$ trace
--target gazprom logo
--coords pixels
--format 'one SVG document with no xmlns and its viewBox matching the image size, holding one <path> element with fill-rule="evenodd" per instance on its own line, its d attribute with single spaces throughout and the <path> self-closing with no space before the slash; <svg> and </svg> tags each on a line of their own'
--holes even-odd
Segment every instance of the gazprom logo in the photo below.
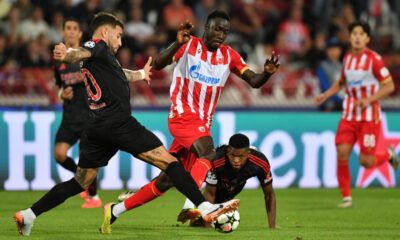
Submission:
<svg viewBox="0 0 400 240">
<path fill-rule="evenodd" d="M 189 68 L 189 74 L 192 79 L 198 80 L 205 83 L 212 84 L 216 84 L 220 82 L 220 78 L 217 78 L 209 76 L 204 75 L 200 73 L 201 65 L 200 61 L 197 65 L 194 65 Z"/>
</svg>

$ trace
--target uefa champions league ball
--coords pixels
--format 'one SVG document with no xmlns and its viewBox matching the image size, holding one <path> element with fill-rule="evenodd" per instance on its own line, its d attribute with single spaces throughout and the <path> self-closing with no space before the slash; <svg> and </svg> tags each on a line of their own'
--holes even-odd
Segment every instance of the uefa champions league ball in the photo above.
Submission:
<svg viewBox="0 0 400 240">
<path fill-rule="evenodd" d="M 238 211 L 237 210 L 233 210 L 235 211 L 227 212 L 219 216 L 216 221 L 213 222 L 212 225 L 216 231 L 223 233 L 229 233 L 237 229 L 238 226 L 240 221 L 240 216 Z"/>
</svg>

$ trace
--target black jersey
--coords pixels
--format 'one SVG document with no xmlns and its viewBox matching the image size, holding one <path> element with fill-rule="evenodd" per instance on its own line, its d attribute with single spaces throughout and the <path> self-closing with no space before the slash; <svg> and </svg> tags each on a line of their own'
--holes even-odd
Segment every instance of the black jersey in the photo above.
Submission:
<svg viewBox="0 0 400 240">
<path fill-rule="evenodd" d="M 87 41 L 83 45 L 83 47 L 91 52 L 91 57 L 83 62 L 82 71 L 88 95 L 88 101 L 92 119 L 92 123 L 100 124 L 104 124 L 115 121 L 125 120 L 131 117 L 130 94 L 129 84 L 123 71 L 119 63 L 114 54 L 112 54 L 109 48 L 104 41 L 99 39 Z"/>
<path fill-rule="evenodd" d="M 63 120 L 69 123 L 74 124 L 80 124 L 86 121 L 88 116 L 88 112 L 87 97 L 85 86 L 83 80 L 83 76 L 80 69 L 80 64 L 78 63 L 67 64 L 59 61 L 54 61 L 54 73 L 57 87 L 64 88 L 71 86 L 73 90 L 73 98 L 70 100 L 64 100 L 63 105 Z"/>
<path fill-rule="evenodd" d="M 250 148 L 250 154 L 246 163 L 239 171 L 232 168 L 227 156 L 228 145 L 222 145 L 216 149 L 217 159 L 213 162 L 211 171 L 208 172 L 206 179 L 207 184 L 216 186 L 217 187 L 216 191 L 215 202 L 218 203 L 233 199 L 242 190 L 246 183 L 247 179 L 256 176 L 259 180 L 262 187 L 272 183 L 272 175 L 270 169 L 270 165 L 265 155 L 253 147 Z"/>
</svg>

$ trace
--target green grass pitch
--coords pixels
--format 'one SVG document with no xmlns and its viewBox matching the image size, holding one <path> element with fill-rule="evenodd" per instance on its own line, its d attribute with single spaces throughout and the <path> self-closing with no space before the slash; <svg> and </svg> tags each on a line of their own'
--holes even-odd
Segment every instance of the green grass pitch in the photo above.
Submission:
<svg viewBox="0 0 400 240">
<path fill-rule="evenodd" d="M 354 239 L 400 240 L 400 188 L 391 189 L 373 188 L 352 190 L 354 207 L 347 209 L 339 209 L 335 207 L 340 201 L 340 195 L 337 189 L 300 189 L 292 188 L 275 190 L 277 198 L 277 224 L 281 229 L 268 229 L 263 196 L 261 189 L 245 190 L 237 197 L 242 200 L 239 210 L 241 216 L 239 228 L 234 232 L 227 234 L 218 233 L 212 229 L 192 228 L 176 222 L 176 216 L 184 201 L 184 196 L 174 189 L 152 202 L 123 215 L 113 224 L 113 233 L 108 235 L 102 235 L 97 231 L 103 219 L 103 208 L 93 209 L 81 209 L 82 200 L 77 196 L 70 199 L 60 206 L 49 212 L 45 213 L 36 220 L 29 239 L 63 239 L 67 240 L 82 239 L 86 240 L 95 239 L 138 239 L 142 240 L 153 239 L 157 240 L 180 239 L 248 239 L 290 240 L 329 239 L 335 240 Z M 28 191 L 24 192 L 12 191 L 0 191 L 0 222 L 1 226 L 0 235 L 0 240 L 20 239 L 12 216 L 15 211 L 28 207 L 43 195 L 44 191 Z M 103 202 L 115 201 L 120 191 L 100 191 Z"/>
</svg>

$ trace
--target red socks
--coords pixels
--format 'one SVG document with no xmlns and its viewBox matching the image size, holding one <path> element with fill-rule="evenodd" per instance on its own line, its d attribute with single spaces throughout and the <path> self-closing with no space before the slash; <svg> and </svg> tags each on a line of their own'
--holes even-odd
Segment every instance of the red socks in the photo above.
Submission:
<svg viewBox="0 0 400 240">
<path fill-rule="evenodd" d="M 344 159 L 346 160 L 338 160 L 337 170 L 337 174 L 339 186 L 341 193 L 343 197 L 349 197 L 351 196 L 350 189 L 350 183 L 351 179 L 350 172 L 348 164 L 348 159 Z"/>
<path fill-rule="evenodd" d="M 132 196 L 124 201 L 125 207 L 128 210 L 130 210 L 137 207 L 142 205 L 164 194 L 164 193 L 161 192 L 156 188 L 155 183 L 157 179 L 154 179 L 153 181 L 149 183 L 144 186 L 137 192 Z"/>
<path fill-rule="evenodd" d="M 201 188 L 207 173 L 211 168 L 211 166 L 210 162 L 206 159 L 197 159 L 190 172 L 190 173 L 192 177 L 195 181 L 199 188 L 200 190 Z"/>
<path fill-rule="evenodd" d="M 384 152 L 380 152 L 375 154 L 375 157 L 373 162 L 371 166 L 371 168 L 377 167 L 386 162 L 389 161 L 390 157 L 390 156 L 389 152 L 385 151 Z"/>
</svg>

